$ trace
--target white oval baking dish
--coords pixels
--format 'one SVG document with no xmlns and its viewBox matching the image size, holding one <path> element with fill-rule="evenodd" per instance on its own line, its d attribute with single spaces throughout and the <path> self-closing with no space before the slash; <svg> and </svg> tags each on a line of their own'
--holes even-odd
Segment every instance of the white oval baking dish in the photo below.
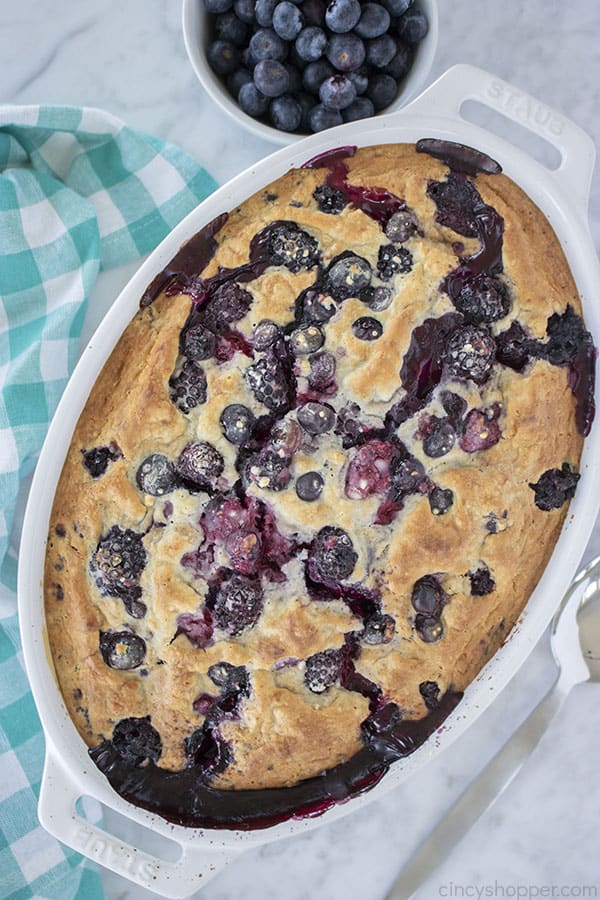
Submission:
<svg viewBox="0 0 600 900">
<path fill-rule="evenodd" d="M 581 482 L 553 556 L 511 636 L 467 690 L 457 710 L 431 738 L 412 755 L 395 763 L 385 777 L 371 790 L 314 818 L 289 821 L 257 832 L 193 830 L 171 824 L 121 799 L 92 762 L 66 711 L 53 672 L 45 637 L 42 585 L 47 526 L 55 488 L 74 427 L 98 373 L 135 312 L 144 289 L 187 239 L 218 214 L 231 208 L 291 168 L 334 146 L 410 142 L 429 136 L 463 142 L 483 150 L 501 163 L 507 175 L 520 184 L 547 216 L 561 241 L 581 293 L 587 324 L 600 347 L 600 269 L 587 223 L 587 203 L 595 153 L 591 139 L 570 121 L 496 77 L 469 66 L 454 66 L 402 112 L 346 125 L 279 151 L 226 184 L 194 210 L 155 250 L 118 297 L 83 354 L 60 403 L 43 448 L 32 485 L 22 536 L 19 578 L 19 606 L 24 658 L 46 737 L 46 759 L 39 804 L 39 820 L 47 830 L 68 845 L 131 880 L 166 897 L 187 897 L 247 848 L 303 832 L 340 817 L 389 792 L 449 744 L 473 722 L 503 688 L 539 640 L 574 573 L 593 526 L 600 499 L 600 426 L 596 422 L 586 442 L 581 464 Z M 74 805 L 81 795 L 89 795 L 132 820 L 181 845 L 182 853 L 177 863 L 166 862 L 128 845 L 82 819 Z M 465 100 L 476 100 L 502 113 L 549 141 L 560 152 L 561 165 L 552 173 L 513 145 L 462 119 L 461 108 Z"/>
</svg>

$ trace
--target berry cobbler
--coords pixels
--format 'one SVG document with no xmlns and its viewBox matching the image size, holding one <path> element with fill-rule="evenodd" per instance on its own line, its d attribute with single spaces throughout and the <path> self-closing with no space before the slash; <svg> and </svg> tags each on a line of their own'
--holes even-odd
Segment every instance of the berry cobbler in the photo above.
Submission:
<svg viewBox="0 0 600 900">
<path fill-rule="evenodd" d="M 90 394 L 73 436 L 54 502 L 48 539 L 45 597 L 49 642 L 65 704 L 95 763 L 121 796 L 174 822 L 192 826 L 251 828 L 316 813 L 374 785 L 397 759 L 411 753 L 439 728 L 488 659 L 505 640 L 544 570 L 577 487 L 583 439 L 592 424 L 595 352 L 574 283 L 557 239 L 543 215 L 493 159 L 462 145 L 424 138 L 415 145 L 338 148 L 288 173 L 196 234 L 154 279 Z"/>
</svg>

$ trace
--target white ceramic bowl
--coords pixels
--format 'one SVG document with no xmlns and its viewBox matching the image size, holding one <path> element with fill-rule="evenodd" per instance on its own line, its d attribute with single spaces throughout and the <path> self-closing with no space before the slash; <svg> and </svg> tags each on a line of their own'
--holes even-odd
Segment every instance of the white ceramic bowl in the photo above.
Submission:
<svg viewBox="0 0 600 900">
<path fill-rule="evenodd" d="M 224 111 L 244 127 L 267 140 L 282 145 L 290 144 L 302 139 L 305 135 L 280 131 L 253 118 L 242 111 L 221 80 L 212 70 L 207 62 L 206 51 L 210 41 L 209 16 L 204 7 L 203 0 L 183 0 L 182 15 L 183 36 L 188 56 L 195 73 L 205 90 Z M 428 34 L 417 47 L 413 64 L 407 76 L 401 83 L 399 91 L 393 103 L 376 115 L 381 116 L 405 105 L 418 94 L 423 87 L 432 65 L 438 41 L 438 17 L 437 0 L 418 0 L 418 4 L 427 16 L 429 24 Z"/>
<path fill-rule="evenodd" d="M 25 663 L 46 738 L 46 758 L 38 810 L 41 824 L 64 843 L 164 897 L 188 897 L 245 849 L 306 831 L 339 818 L 388 793 L 454 741 L 483 712 L 518 669 L 542 635 L 574 573 L 594 525 L 600 500 L 600 422 L 596 422 L 586 442 L 581 462 L 581 480 L 551 560 L 510 637 L 470 685 L 459 705 L 439 730 L 413 754 L 394 763 L 383 779 L 371 790 L 326 811 L 320 817 L 292 820 L 258 831 L 185 829 L 128 803 L 113 791 L 107 779 L 91 762 L 85 746 L 67 712 L 55 680 L 46 641 L 42 587 L 48 523 L 55 489 L 76 423 L 99 372 L 137 308 L 145 288 L 190 237 L 222 211 L 230 210 L 268 183 L 320 153 L 337 146 L 408 142 L 431 136 L 474 145 L 500 162 L 508 176 L 518 182 L 548 217 L 561 242 L 581 295 L 587 325 L 600 347 L 600 268 L 586 217 L 595 153 L 591 139 L 569 120 L 499 79 L 471 66 L 455 66 L 403 111 L 334 128 L 277 152 L 223 186 L 186 217 L 149 257 L 117 298 L 80 359 L 52 421 L 33 480 L 22 534 L 19 574 L 19 614 Z M 476 100 L 510 117 L 550 142 L 560 152 L 561 164 L 553 173 L 501 138 L 463 120 L 460 111 L 465 100 Z M 181 845 L 181 857 L 173 864 L 134 847 L 85 821 L 76 810 L 76 801 L 81 795 L 89 795 L 154 833 Z"/>
</svg>

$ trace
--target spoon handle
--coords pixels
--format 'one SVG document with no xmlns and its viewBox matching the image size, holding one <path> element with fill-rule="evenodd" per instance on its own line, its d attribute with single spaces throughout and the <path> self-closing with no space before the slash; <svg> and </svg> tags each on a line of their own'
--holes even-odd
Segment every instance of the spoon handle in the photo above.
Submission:
<svg viewBox="0 0 600 900">
<path fill-rule="evenodd" d="M 572 685 L 563 678 L 558 678 L 552 688 L 446 813 L 406 863 L 385 900 L 409 900 L 414 894 L 445 860 L 478 820 L 494 803 L 512 782 L 540 740 L 547 728 L 567 697 Z"/>
</svg>

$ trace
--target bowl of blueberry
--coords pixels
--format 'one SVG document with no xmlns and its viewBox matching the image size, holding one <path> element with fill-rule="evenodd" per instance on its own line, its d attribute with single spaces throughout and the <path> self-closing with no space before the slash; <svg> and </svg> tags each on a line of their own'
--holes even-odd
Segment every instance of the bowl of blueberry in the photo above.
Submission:
<svg viewBox="0 0 600 900">
<path fill-rule="evenodd" d="M 255 134 L 281 144 L 289 144 L 306 135 L 348 122 L 385 113 L 403 106 L 420 91 L 429 72 L 437 44 L 438 21 L 436 0 L 380 0 L 371 3 L 360 0 L 183 0 L 183 32 L 188 55 L 199 81 L 221 108 Z"/>
</svg>

